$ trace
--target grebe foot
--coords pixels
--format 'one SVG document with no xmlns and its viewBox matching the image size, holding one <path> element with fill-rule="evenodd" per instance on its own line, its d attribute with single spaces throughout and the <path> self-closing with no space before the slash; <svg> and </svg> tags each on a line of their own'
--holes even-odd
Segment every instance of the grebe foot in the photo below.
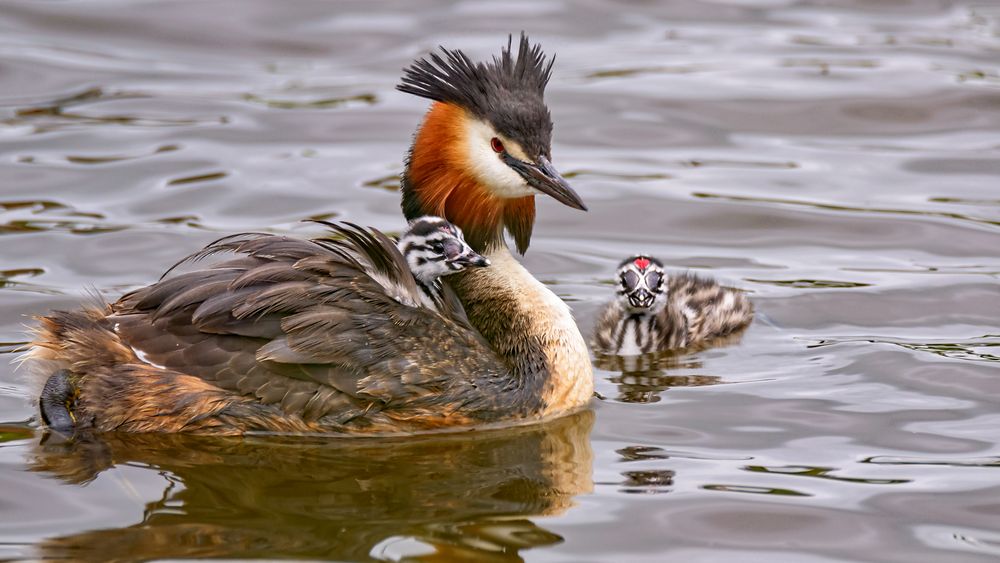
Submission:
<svg viewBox="0 0 1000 563">
<path fill-rule="evenodd" d="M 41 392 L 39 404 L 43 422 L 52 430 L 60 433 L 71 434 L 75 427 L 75 419 L 69 409 L 75 397 L 74 389 L 69 379 L 69 371 L 64 369 L 56 372 L 48 378 Z"/>
</svg>

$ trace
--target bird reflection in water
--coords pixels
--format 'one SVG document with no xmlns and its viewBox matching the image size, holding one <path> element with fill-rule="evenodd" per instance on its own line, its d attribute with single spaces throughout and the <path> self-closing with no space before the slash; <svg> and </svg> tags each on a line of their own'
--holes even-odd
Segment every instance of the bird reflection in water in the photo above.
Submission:
<svg viewBox="0 0 1000 563">
<path fill-rule="evenodd" d="M 625 493 L 654 494 L 668 492 L 672 489 L 674 479 L 676 472 L 672 470 L 648 470 L 644 471 L 628 471 L 621 473 L 624 478 L 621 484 L 622 486 L 621 491 Z"/>
<path fill-rule="evenodd" d="M 637 356 L 597 355 L 594 365 L 602 370 L 619 373 L 608 378 L 617 385 L 618 391 L 617 401 L 628 403 L 654 403 L 659 401 L 661 393 L 673 387 L 685 387 L 711 385 L 722 382 L 721 377 L 708 375 L 684 375 L 670 374 L 669 371 L 694 370 L 702 368 L 702 363 L 695 359 L 687 358 L 675 352 L 656 352 Z"/>
<path fill-rule="evenodd" d="M 659 401 L 663 392 L 675 387 L 694 387 L 726 383 L 721 377 L 701 374 L 682 374 L 677 372 L 703 369 L 703 364 L 694 353 L 710 348 L 724 347 L 736 344 L 741 340 L 743 334 L 733 334 L 724 337 L 713 339 L 698 346 L 677 350 L 625 356 L 596 353 L 594 364 L 598 369 L 619 374 L 608 377 L 609 381 L 617 385 L 619 393 L 615 400 L 627 403 L 654 403 Z"/>
<path fill-rule="evenodd" d="M 498 430 L 374 440 L 267 437 L 235 438 L 176 435 L 125 434 L 79 437 L 65 442 L 50 434 L 34 447 L 32 468 L 71 483 L 86 484 L 105 470 L 119 465 L 149 467 L 167 477 L 162 498 L 146 504 L 142 520 L 127 527 L 95 530 L 49 539 L 39 545 L 41 559 L 114 560 L 205 557 L 248 558 L 313 558 L 355 560 L 397 558 L 401 548 L 409 561 L 520 561 L 522 550 L 560 543 L 563 538 L 536 525 L 529 517 L 559 515 L 571 507 L 575 496 L 592 491 L 592 453 L 589 438 L 594 416 L 590 410 L 541 424 Z"/>
</svg>

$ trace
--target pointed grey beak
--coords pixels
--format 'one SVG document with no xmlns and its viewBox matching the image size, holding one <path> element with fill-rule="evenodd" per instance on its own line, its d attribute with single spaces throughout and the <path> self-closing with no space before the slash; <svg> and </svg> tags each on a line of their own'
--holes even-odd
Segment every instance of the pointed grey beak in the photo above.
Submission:
<svg viewBox="0 0 1000 563">
<path fill-rule="evenodd" d="M 540 156 L 536 164 L 525 162 L 505 153 L 504 160 L 507 164 L 525 179 L 529 185 L 563 204 L 576 209 L 587 211 L 587 207 L 577 193 L 570 187 L 566 181 L 544 156 Z"/>
</svg>

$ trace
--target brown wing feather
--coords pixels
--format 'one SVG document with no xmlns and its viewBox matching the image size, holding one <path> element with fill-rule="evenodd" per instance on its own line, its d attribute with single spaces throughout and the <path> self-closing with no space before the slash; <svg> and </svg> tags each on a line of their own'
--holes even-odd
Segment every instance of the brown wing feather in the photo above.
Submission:
<svg viewBox="0 0 1000 563">
<path fill-rule="evenodd" d="M 230 254 L 228 259 L 169 277 L 127 295 L 114 305 L 108 320 L 115 325 L 117 334 L 151 364 L 200 378 L 229 391 L 255 396 L 261 403 L 279 405 L 283 411 L 322 423 L 341 424 L 362 416 L 416 417 L 411 413 L 425 410 L 443 417 L 459 407 L 489 409 L 497 399 L 485 389 L 490 381 L 502 381 L 508 370 L 469 323 L 453 295 L 441 313 L 420 306 L 417 284 L 392 240 L 382 233 L 352 225 L 330 225 L 332 236 L 311 241 L 258 233 L 225 237 L 179 263 L 188 266 L 215 255 Z"/>
<path fill-rule="evenodd" d="M 705 343 L 709 340 L 725 336 L 741 330 L 751 322 L 753 317 L 753 306 L 745 293 L 736 289 L 724 287 L 711 278 L 702 278 L 690 273 L 670 275 L 669 282 L 669 295 L 670 303 L 667 309 L 671 312 L 682 311 L 687 318 L 687 346 Z"/>
</svg>

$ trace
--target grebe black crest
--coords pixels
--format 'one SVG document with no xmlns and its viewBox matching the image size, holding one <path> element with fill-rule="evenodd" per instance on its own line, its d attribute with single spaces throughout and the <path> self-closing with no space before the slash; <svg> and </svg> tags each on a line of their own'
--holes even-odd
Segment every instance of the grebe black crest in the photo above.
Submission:
<svg viewBox="0 0 1000 563">
<path fill-rule="evenodd" d="M 633 355 L 701 346 L 711 341 L 734 333 L 746 327 L 752 320 L 753 308 L 745 293 L 721 286 L 714 280 L 685 273 L 668 274 L 659 260 L 647 255 L 635 255 L 623 261 L 617 271 L 616 298 L 602 310 L 594 332 L 593 345 L 599 353 L 615 355 Z"/>
</svg>

